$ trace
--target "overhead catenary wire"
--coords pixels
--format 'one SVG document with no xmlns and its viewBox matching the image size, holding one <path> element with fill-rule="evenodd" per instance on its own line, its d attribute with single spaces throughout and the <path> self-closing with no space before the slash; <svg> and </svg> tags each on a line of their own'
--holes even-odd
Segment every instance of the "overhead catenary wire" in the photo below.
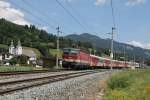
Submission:
<svg viewBox="0 0 150 100">
<path fill-rule="evenodd" d="M 61 6 L 66 12 L 66 14 L 67 12 L 69 16 L 70 15 L 74 21 L 80 25 L 83 29 L 83 30 L 87 31 L 86 27 L 82 24 L 81 23 L 69 10 L 59 1 L 57 0 L 55 0 L 59 6 Z"/>
<path fill-rule="evenodd" d="M 97 35 L 102 33 L 97 32 L 92 31 L 94 30 L 89 30 L 93 28 L 90 28 L 86 21 L 85 21 L 81 15 L 71 4 L 68 0 L 65 0 L 66 4 L 71 8 L 74 13 L 76 13 L 77 17 L 81 19 L 79 20 L 81 20 L 83 24 L 86 28 L 88 31 L 89 32 L 97 36 L 99 36 Z"/>
<path fill-rule="evenodd" d="M 12 13 L 16 14 L 14 15 L 21 16 L 19 13 L 15 12 Z M 38 25 L 42 25 L 42 24 L 38 22 L 34 22 L 32 19 L 33 22 L 37 24 Z M 27 21 L 32 21 L 30 19 L 27 18 Z M 9 11 L 7 8 L 5 10 Z M 5 13 L 5 12 L 4 11 L 4 13 Z M 29 24 L 30 24 L 30 23 L 29 22 Z"/>
<path fill-rule="evenodd" d="M 77 18 L 81 18 L 80 19 L 83 23 L 85 27 L 86 25 L 86 27 L 88 30 L 88 32 L 90 28 L 89 27 L 87 23 L 86 24 L 86 20 L 85 22 L 82 17 L 78 11 L 72 6 L 68 0 L 66 0 L 66 4 L 71 8 L 74 13 L 77 13 L 75 14 L 79 17 Z"/>
<path fill-rule="evenodd" d="M 35 15 L 31 12 L 22 7 L 19 6 L 15 3 L 11 1 L 11 3 L 12 3 L 16 6 L 20 8 L 22 10 L 23 10 L 32 16 L 39 20 L 43 23 L 48 25 L 52 28 L 50 29 L 56 30 L 57 25 L 56 27 L 53 25 L 52 25 L 48 22 L 42 19 L 38 16 Z M 24 0 L 22 0 L 23 2 L 28 4 L 28 6 L 29 6 L 33 9 L 35 9 L 39 11 L 39 13 L 43 13 L 42 14 L 44 13 L 40 11 L 42 10 L 38 10 L 38 8 L 34 6 L 31 5 L 31 4 Z M 52 19 L 50 20 L 57 24 L 59 24 L 57 21 L 49 17 L 48 18 Z M 59 32 L 65 34 L 67 34 L 65 32 L 61 31 Z M 48 16 L 45 14 L 43 15 L 42 16 L 46 15 L 44 16 Z"/>
<path fill-rule="evenodd" d="M 14 2 L 10 0 L 9 0 L 11 3 L 20 9 L 24 11 L 29 14 L 43 23 L 49 25 L 50 28 L 54 30 L 56 30 L 56 27 L 50 24 L 44 20 L 39 17 L 40 16 L 35 16 L 33 13 L 28 10 L 27 10 L 24 8 L 18 5 Z"/>
<path fill-rule="evenodd" d="M 35 10 L 37 11 L 35 12 L 37 12 L 42 16 L 46 18 L 50 19 L 50 21 L 57 24 L 58 25 L 60 25 L 60 23 L 59 23 L 55 20 L 47 15 L 47 13 L 43 12 L 39 9 L 37 9 L 39 8 L 35 6 L 30 3 L 26 0 L 22 0 L 26 5 Z"/>
</svg>

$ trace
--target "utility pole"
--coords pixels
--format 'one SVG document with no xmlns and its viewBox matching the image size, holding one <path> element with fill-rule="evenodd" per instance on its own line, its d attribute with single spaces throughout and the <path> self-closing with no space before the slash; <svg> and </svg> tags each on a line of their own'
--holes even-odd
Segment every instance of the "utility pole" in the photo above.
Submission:
<svg viewBox="0 0 150 100">
<path fill-rule="evenodd" d="M 59 67 L 59 39 L 60 27 L 59 26 L 56 28 L 57 32 L 57 51 L 56 64 L 56 69 L 60 68 Z"/>
<path fill-rule="evenodd" d="M 134 60 L 136 60 L 134 52 L 133 55 L 134 59 L 133 57 L 134 62 L 134 66 L 135 68 L 136 61 Z"/>
<path fill-rule="evenodd" d="M 124 63 L 125 67 L 127 67 L 126 64 L 126 45 L 124 45 Z"/>
<path fill-rule="evenodd" d="M 113 41 L 115 40 L 113 40 L 114 36 L 114 30 L 117 28 L 113 27 L 112 27 L 111 40 L 111 50 L 110 57 L 111 67 L 110 65 L 111 69 L 110 67 L 111 71 L 113 68 L 113 53 L 114 49 L 113 51 L 114 47 Z"/>
<path fill-rule="evenodd" d="M 94 48 L 94 55 L 96 55 L 96 50 Z"/>
<path fill-rule="evenodd" d="M 142 63 L 142 68 L 144 68 L 144 58 L 143 56 Z"/>
</svg>

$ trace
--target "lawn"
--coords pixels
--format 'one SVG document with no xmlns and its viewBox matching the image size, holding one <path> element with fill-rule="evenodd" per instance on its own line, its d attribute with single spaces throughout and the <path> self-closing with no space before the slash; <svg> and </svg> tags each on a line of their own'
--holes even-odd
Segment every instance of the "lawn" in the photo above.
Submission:
<svg viewBox="0 0 150 100">
<path fill-rule="evenodd" d="M 40 52 L 38 49 L 29 47 L 23 47 L 23 49 L 26 49 L 34 51 L 35 55 L 36 53 L 37 58 L 40 58 L 42 54 Z"/>
<path fill-rule="evenodd" d="M 56 57 L 57 53 L 57 49 L 49 49 L 50 54 L 54 57 Z M 59 57 L 62 57 L 63 51 L 61 50 L 59 50 Z"/>
<path fill-rule="evenodd" d="M 39 70 L 43 70 L 43 68 L 30 67 L 26 67 L 25 65 L 25 67 L 21 66 L 0 66 L 0 72 L 6 72 L 19 71 L 28 71 Z"/>
<path fill-rule="evenodd" d="M 8 49 L 8 46 L 3 44 L 0 44 L 0 48 L 3 48 Z"/>
<path fill-rule="evenodd" d="M 114 75 L 109 79 L 108 79 L 107 83 L 107 87 L 105 91 L 105 93 L 104 100 L 150 100 L 150 71 L 149 69 L 145 70 L 143 69 L 141 70 L 133 70 L 120 72 Z"/>
</svg>

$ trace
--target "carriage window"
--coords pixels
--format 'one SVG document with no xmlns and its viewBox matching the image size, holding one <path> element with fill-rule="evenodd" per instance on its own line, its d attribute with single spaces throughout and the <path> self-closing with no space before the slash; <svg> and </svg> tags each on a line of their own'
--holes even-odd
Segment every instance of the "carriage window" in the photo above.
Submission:
<svg viewBox="0 0 150 100">
<path fill-rule="evenodd" d="M 64 54 L 79 54 L 79 50 L 66 49 L 64 50 Z"/>
</svg>

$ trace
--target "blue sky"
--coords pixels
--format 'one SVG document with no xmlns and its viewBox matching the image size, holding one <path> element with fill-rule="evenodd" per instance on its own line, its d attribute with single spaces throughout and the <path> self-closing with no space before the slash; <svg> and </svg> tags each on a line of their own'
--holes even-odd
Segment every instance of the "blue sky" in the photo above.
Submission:
<svg viewBox="0 0 150 100">
<path fill-rule="evenodd" d="M 77 19 L 78 19 L 84 28 L 82 27 L 55 1 L 57 0 L 0 0 L 0 18 L 5 18 L 15 23 L 23 25 L 26 24 L 33 24 L 40 28 L 44 29 L 51 33 L 56 33 L 55 27 L 60 26 L 62 31 L 66 33 L 61 35 L 65 35 L 74 33 L 79 34 L 87 32 L 96 35 L 100 36 L 102 38 L 109 38 L 110 36 L 105 33 L 111 32 L 112 22 L 110 0 L 68 0 L 69 4 L 76 10 L 74 12 L 69 5 L 68 6 L 67 0 L 59 0 L 70 13 Z M 116 24 L 117 28 L 115 36 L 115 40 L 128 43 L 145 48 L 150 48 L 150 38 L 149 40 L 150 34 L 150 12 L 149 14 L 150 6 L 150 1 L 148 0 L 113 0 L 115 15 Z M 39 17 L 37 18 L 33 17 L 32 15 Z M 38 18 L 42 19 L 42 23 L 39 19 Z"/>
</svg>

